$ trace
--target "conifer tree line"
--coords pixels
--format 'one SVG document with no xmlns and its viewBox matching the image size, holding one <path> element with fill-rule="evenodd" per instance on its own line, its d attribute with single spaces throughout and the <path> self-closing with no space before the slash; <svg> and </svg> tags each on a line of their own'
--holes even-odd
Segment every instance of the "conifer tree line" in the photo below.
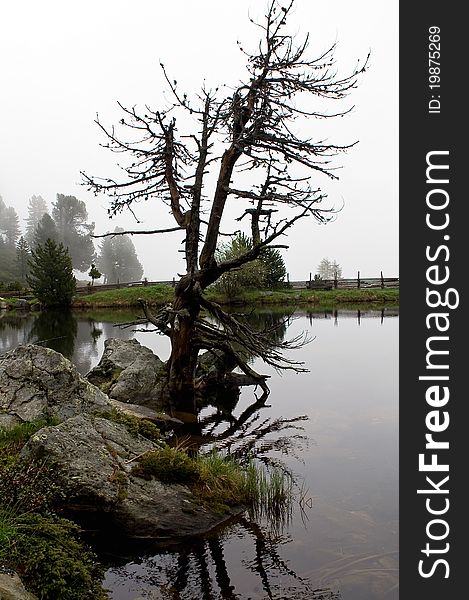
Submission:
<svg viewBox="0 0 469 600">
<path fill-rule="evenodd" d="M 87 273 L 92 265 L 96 265 L 102 276 L 102 281 L 109 283 L 137 281 L 143 277 L 143 269 L 131 240 L 128 236 L 113 237 L 106 238 L 96 248 L 93 239 L 95 224 L 89 218 L 85 203 L 74 196 L 57 193 L 56 200 L 51 206 L 39 195 L 32 195 L 27 206 L 27 215 L 23 228 L 14 206 L 8 206 L 0 195 L 0 288 L 18 288 L 27 286 L 27 278 L 30 272 L 33 253 L 44 247 L 48 240 L 61 244 L 68 253 L 74 270 Z"/>
</svg>

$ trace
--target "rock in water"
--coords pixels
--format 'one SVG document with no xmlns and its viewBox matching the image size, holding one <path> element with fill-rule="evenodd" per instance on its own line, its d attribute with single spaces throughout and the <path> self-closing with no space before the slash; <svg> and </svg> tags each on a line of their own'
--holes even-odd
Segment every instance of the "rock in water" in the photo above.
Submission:
<svg viewBox="0 0 469 600">
<path fill-rule="evenodd" d="M 107 394 L 110 398 L 123 402 L 137 404 L 149 404 L 156 405 L 160 403 L 162 391 L 165 385 L 165 365 L 150 349 L 142 345 L 136 340 L 123 340 L 111 338 L 106 340 L 103 355 L 99 363 L 87 375 L 87 379 Z"/>
<path fill-rule="evenodd" d="M 107 396 L 80 375 L 73 364 L 62 355 L 51 349 L 35 345 L 22 345 L 0 357 L 0 426 L 7 426 L 24 421 L 32 421 L 41 417 L 54 416 L 62 420 L 81 413 L 95 413 L 110 412 L 111 406 Z"/>
<path fill-rule="evenodd" d="M 32 436 L 22 450 L 22 456 L 49 459 L 57 465 L 59 482 L 67 497 L 64 508 L 79 513 L 106 516 L 110 521 L 110 525 L 132 537 L 160 540 L 176 540 L 182 537 L 204 533 L 232 515 L 226 514 L 222 517 L 195 503 L 192 493 L 187 486 L 163 483 L 155 479 L 143 479 L 132 474 L 132 468 L 141 454 L 158 448 L 157 444 L 138 435 L 132 434 L 122 425 L 108 420 L 87 415 L 81 415 L 69 419 L 56 426 L 45 427 Z"/>
</svg>

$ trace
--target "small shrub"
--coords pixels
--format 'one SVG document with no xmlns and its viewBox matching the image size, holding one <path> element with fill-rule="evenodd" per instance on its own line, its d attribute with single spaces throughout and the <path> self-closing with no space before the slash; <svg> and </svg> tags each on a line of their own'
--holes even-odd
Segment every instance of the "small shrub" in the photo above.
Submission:
<svg viewBox="0 0 469 600">
<path fill-rule="evenodd" d="M 0 506 L 9 508 L 19 513 L 36 511 L 51 510 L 63 499 L 64 493 L 58 481 L 57 470 L 52 464 L 35 460 L 23 459 L 16 455 L 9 456 L 3 455 L 0 461 Z"/>
<path fill-rule="evenodd" d="M 8 292 L 9 291 L 20 291 L 23 289 L 23 285 L 21 282 L 17 281 L 12 281 L 8 283 L 6 288 Z"/>
<path fill-rule="evenodd" d="M 9 544 L 0 551 L 0 558 L 19 573 L 27 588 L 43 600 L 102 600 L 109 598 L 100 583 L 104 575 L 104 570 L 96 561 L 95 555 L 81 543 L 78 537 L 79 528 L 70 521 L 53 515 L 23 514 L 14 519 L 13 523 L 16 533 L 14 540 L 9 539 Z"/>
<path fill-rule="evenodd" d="M 193 483 L 198 479 L 199 475 L 196 463 L 185 451 L 169 447 L 166 447 L 160 450 L 149 452 L 141 457 L 138 464 L 133 468 L 132 473 L 137 476 L 145 478 L 155 477 L 165 483 L 176 483 L 188 485 Z"/>
</svg>

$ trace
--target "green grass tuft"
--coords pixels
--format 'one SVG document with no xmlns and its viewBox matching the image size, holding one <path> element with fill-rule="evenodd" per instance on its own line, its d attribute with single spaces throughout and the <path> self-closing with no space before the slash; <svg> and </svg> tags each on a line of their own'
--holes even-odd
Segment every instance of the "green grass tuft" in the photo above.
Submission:
<svg viewBox="0 0 469 600">
<path fill-rule="evenodd" d="M 0 560 L 7 547 L 8 549 L 18 535 L 18 531 L 14 519 L 14 512 L 7 507 L 0 506 Z"/>
<path fill-rule="evenodd" d="M 137 476 L 144 478 L 149 478 L 154 477 L 165 483 L 177 483 L 187 485 L 193 484 L 198 478 L 198 472 L 196 462 L 185 451 L 167 446 L 161 450 L 145 453 L 139 460 L 138 464 L 133 468 L 132 473 Z"/>
<path fill-rule="evenodd" d="M 280 469 L 272 468 L 268 469 L 253 462 L 244 467 L 234 459 L 216 452 L 190 457 L 184 449 L 166 447 L 160 450 L 149 452 L 142 456 L 132 471 L 133 475 L 145 478 L 154 477 L 165 483 L 179 483 L 189 486 L 197 501 L 213 510 L 223 512 L 231 506 L 246 505 L 252 508 L 256 513 L 279 517 L 289 511 L 293 498 L 293 483 L 291 477 Z"/>
</svg>

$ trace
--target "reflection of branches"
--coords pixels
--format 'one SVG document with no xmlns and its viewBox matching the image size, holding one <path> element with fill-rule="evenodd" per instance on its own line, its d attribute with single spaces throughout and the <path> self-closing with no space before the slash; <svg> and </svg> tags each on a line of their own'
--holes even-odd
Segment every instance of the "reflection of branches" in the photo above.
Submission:
<svg viewBox="0 0 469 600">
<path fill-rule="evenodd" d="M 136 570 L 134 561 L 127 566 L 111 570 L 115 576 L 120 576 L 125 581 L 133 580 L 139 584 L 138 593 L 146 597 L 151 590 L 156 598 L 162 597 L 172 600 L 239 600 L 246 597 L 242 592 L 235 591 L 238 585 L 244 586 L 243 572 L 230 572 L 230 546 L 226 542 L 235 536 L 242 540 L 245 547 L 241 552 L 243 557 L 252 546 L 254 550 L 254 557 L 251 561 L 242 557 L 241 564 L 245 570 L 259 578 L 265 600 L 282 600 L 286 598 L 298 600 L 339 600 L 338 596 L 327 589 L 315 590 L 311 587 L 309 580 L 298 575 L 280 555 L 279 547 L 291 540 L 287 537 L 272 533 L 253 521 L 243 516 L 230 528 L 206 537 L 188 541 L 176 549 L 164 552 L 142 560 Z M 132 584 L 133 593 L 137 591 Z"/>
<path fill-rule="evenodd" d="M 298 444 L 307 443 L 307 437 L 301 433 L 304 429 L 299 423 L 308 419 L 306 414 L 291 418 L 279 418 L 272 420 L 268 417 L 262 420 L 258 411 L 267 407 L 266 402 L 267 397 L 264 395 L 248 406 L 237 418 L 233 414 L 236 403 L 229 409 L 221 404 L 214 413 L 203 417 L 198 423 L 204 431 L 198 441 L 201 445 L 209 443 L 219 450 L 225 450 L 232 456 L 240 460 L 247 460 L 254 457 L 266 464 L 282 467 L 282 463 L 266 455 L 273 451 L 292 455 Z M 215 431 L 224 422 L 228 423 L 228 427 L 219 432 Z M 285 433 L 288 429 L 288 435 L 276 436 L 269 439 L 272 434 Z"/>
<path fill-rule="evenodd" d="M 202 593 L 202 597 L 207 600 L 214 600 L 214 592 L 211 579 L 210 571 L 209 571 L 207 555 L 205 551 L 206 547 L 206 543 L 201 540 L 197 540 L 194 545 L 193 549 L 193 553 L 198 565 L 199 575 Z"/>
<path fill-rule="evenodd" d="M 214 328 L 205 320 L 203 324 L 203 337 L 209 341 L 227 343 L 235 342 L 239 346 L 251 357 L 258 356 L 266 363 L 277 369 L 291 369 L 297 371 L 306 371 L 299 362 L 290 360 L 281 353 L 286 350 L 299 348 L 307 342 L 309 338 L 302 334 L 290 340 L 284 340 L 283 338 L 290 315 L 284 318 L 276 319 L 267 326 L 259 330 L 253 329 L 250 322 L 243 318 L 226 312 L 217 304 L 200 297 L 200 303 L 215 320 L 217 324 Z M 198 325 L 202 328 L 202 322 Z"/>
<path fill-rule="evenodd" d="M 244 529 L 253 536 L 255 542 L 256 556 L 255 560 L 246 563 L 249 569 L 258 573 L 263 584 L 264 589 L 267 594 L 269 599 L 273 597 L 272 590 L 269 579 L 269 569 L 276 568 L 276 578 L 280 574 L 288 575 L 295 580 L 303 583 L 305 580 L 294 572 L 283 559 L 280 558 L 277 548 L 278 544 L 284 542 L 283 538 L 272 537 L 268 534 L 256 523 L 245 518 L 241 518 L 239 522 Z"/>
<path fill-rule="evenodd" d="M 215 564 L 217 585 L 219 586 L 224 600 L 236 600 L 237 596 L 234 593 L 234 587 L 231 582 L 226 563 L 224 557 L 223 546 L 219 537 L 213 537 L 209 538 L 208 543 L 212 558 Z"/>
<path fill-rule="evenodd" d="M 239 459 L 254 456 L 265 463 L 273 464 L 273 459 L 262 455 L 273 450 L 286 454 L 291 452 L 298 443 L 306 441 L 307 437 L 299 433 L 291 433 L 292 430 L 303 431 L 303 427 L 296 425 L 300 422 L 309 419 L 306 415 L 290 418 L 278 418 L 272 421 L 268 417 L 255 426 L 260 417 L 258 413 L 254 417 L 235 430 L 237 431 L 221 446 L 229 450 L 230 454 Z M 265 439 L 268 434 L 283 432 L 287 430 L 291 431 L 288 435 L 268 440 Z M 262 440 L 262 444 L 258 443 Z"/>
<path fill-rule="evenodd" d="M 266 545 L 266 541 L 258 525 L 244 519 L 239 522 L 246 530 L 254 535 L 255 543 L 256 556 L 255 560 L 247 565 L 250 570 L 253 570 L 258 573 L 261 580 L 264 591 L 266 592 L 269 599 L 273 598 L 267 570 L 265 564 L 265 558 L 268 554 Z"/>
</svg>

